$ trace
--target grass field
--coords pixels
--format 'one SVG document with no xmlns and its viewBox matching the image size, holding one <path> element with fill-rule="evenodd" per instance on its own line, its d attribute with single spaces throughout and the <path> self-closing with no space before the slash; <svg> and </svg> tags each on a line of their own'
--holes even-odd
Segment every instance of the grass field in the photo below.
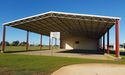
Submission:
<svg viewBox="0 0 125 75">
<path fill-rule="evenodd" d="M 5 52 L 9 52 L 18 51 L 26 51 L 26 47 L 24 46 L 6 46 L 5 48 Z M 29 46 L 29 50 L 40 50 L 40 46 Z M 41 50 L 48 50 L 50 48 L 47 46 L 43 46 Z M 52 47 L 58 49 L 60 48 L 58 47 Z M 1 50 L 1 46 L 0 48 Z"/>
<path fill-rule="evenodd" d="M 120 55 L 120 57 L 123 59 L 121 60 L 125 60 L 125 55 Z M 115 57 L 115 54 L 109 54 L 111 55 Z"/>
<path fill-rule="evenodd" d="M 8 54 L 0 54 L 0 75 L 49 75 L 54 71 L 62 67 L 62 66 L 74 64 L 92 63 L 107 63 L 111 64 L 109 63 L 120 64 L 125 64 L 125 61 L 123 60 L 118 61 L 104 60 L 96 60 L 92 59 L 74 58 L 61 57 L 47 56 L 38 56 L 28 55 L 24 55 Z"/>
<path fill-rule="evenodd" d="M 76 58 L 60 57 L 48 56 L 44 56 L 28 55 L 24 55 L 8 54 L 9 53 L 2 54 L 1 52 L 0 57 L 0 75 L 50 75 L 50 74 L 63 66 L 74 64 L 78 64 L 91 63 L 106 63 L 113 64 L 111 63 L 116 64 L 125 64 L 125 56 L 121 56 L 123 57 L 123 59 L 119 61 L 105 60 L 98 60 L 90 59 Z M 25 46 L 7 46 L 6 49 L 6 51 L 20 51 L 25 50 Z M 31 50 L 40 50 L 39 47 L 40 46 L 32 46 L 28 48 Z M 48 47 L 43 47 L 43 50 L 48 49 Z"/>
<path fill-rule="evenodd" d="M 24 46 L 6 46 L 5 50 L 8 51 L 17 51 L 26 50 L 26 47 Z M 29 46 L 29 50 L 40 50 L 40 47 L 38 46 Z M 48 47 L 44 47 L 41 49 L 50 49 Z"/>
</svg>

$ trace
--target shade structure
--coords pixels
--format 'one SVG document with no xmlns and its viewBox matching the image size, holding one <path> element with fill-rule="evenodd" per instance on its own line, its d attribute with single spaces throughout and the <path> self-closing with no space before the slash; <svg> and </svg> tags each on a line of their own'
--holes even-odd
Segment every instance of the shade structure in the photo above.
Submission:
<svg viewBox="0 0 125 75">
<path fill-rule="evenodd" d="M 118 57 L 118 53 L 119 37 L 119 22 L 120 18 L 118 17 L 103 16 L 97 15 L 79 14 L 74 13 L 58 12 L 51 11 L 49 12 L 40 14 L 33 16 L 28 17 L 13 21 L 9 22 L 3 24 L 5 28 L 5 26 L 9 26 L 20 29 L 36 33 L 41 34 L 41 31 L 43 35 L 50 35 L 50 32 L 60 32 L 61 34 L 60 39 L 60 47 L 63 48 L 64 45 L 66 49 L 99 49 L 100 43 L 100 38 L 105 35 L 106 31 L 107 33 L 113 25 L 117 25 L 115 26 L 116 28 L 116 57 Z M 4 43 L 3 45 L 3 52 L 4 50 Z M 3 31 L 3 37 L 5 33 Z M 108 42 L 109 44 L 109 40 L 108 38 Z M 3 41 L 5 42 L 4 39 Z M 51 49 L 51 44 L 50 46 Z M 51 43 L 51 39 L 50 42 Z"/>
<path fill-rule="evenodd" d="M 86 36 L 90 38 L 93 38 L 100 37 L 109 29 L 115 24 L 115 19 L 120 19 L 119 17 L 115 17 L 103 16 L 96 15 L 80 14 L 70 13 L 60 12 L 56 12 L 50 11 L 52 12 L 49 12 L 33 16 L 28 17 L 21 19 L 6 23 L 3 24 L 6 25 L 10 26 L 24 30 L 29 30 L 27 31 L 34 32 L 40 34 L 41 32 L 45 35 L 49 35 L 51 31 L 52 32 L 60 32 L 63 37 L 64 37 L 70 34 L 71 35 L 75 35 Z"/>
</svg>

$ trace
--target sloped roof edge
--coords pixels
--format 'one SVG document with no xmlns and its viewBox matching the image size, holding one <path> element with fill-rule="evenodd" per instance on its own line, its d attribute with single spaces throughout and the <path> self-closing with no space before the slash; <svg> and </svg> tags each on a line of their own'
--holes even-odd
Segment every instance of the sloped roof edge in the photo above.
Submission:
<svg viewBox="0 0 125 75">
<path fill-rule="evenodd" d="M 116 17 L 106 16 L 96 15 L 84 14 L 70 13 L 64 12 L 50 11 L 48 12 L 39 14 L 27 17 L 19 19 L 12 21 L 4 23 L 2 24 L 4 25 L 8 25 L 8 24 L 16 22 L 21 20 L 25 20 L 25 19 L 37 17 L 43 15 L 51 13 L 55 13 L 59 14 L 70 15 L 82 16 L 93 17 L 103 18 L 116 19 L 120 19 L 118 20 L 122 19 L 120 17 Z"/>
</svg>

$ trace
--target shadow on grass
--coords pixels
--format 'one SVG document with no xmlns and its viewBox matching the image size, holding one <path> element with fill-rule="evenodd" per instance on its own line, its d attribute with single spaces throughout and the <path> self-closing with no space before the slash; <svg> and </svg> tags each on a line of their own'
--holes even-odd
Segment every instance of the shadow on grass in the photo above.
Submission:
<svg viewBox="0 0 125 75">
<path fill-rule="evenodd" d="M 70 53 L 83 54 L 103 54 L 105 53 L 101 50 L 102 51 L 93 50 L 89 50 L 77 49 L 70 49 L 72 50 L 68 50 L 57 52 L 60 53 Z"/>
<path fill-rule="evenodd" d="M 39 50 L 41 49 L 37 49 L 35 50 L 20 50 L 10 51 L 6 51 L 3 53 L 12 53 L 25 52 L 30 52 L 35 51 L 39 51 L 50 50 L 48 49 L 43 49 Z"/>
</svg>

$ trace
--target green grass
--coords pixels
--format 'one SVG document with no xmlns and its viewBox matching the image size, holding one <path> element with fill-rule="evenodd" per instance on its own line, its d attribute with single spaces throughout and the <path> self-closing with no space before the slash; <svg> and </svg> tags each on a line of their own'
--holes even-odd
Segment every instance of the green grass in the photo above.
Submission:
<svg viewBox="0 0 125 75">
<path fill-rule="evenodd" d="M 8 54 L 0 54 L 0 75 L 50 75 L 50 74 L 63 66 L 74 64 L 78 64 L 91 63 L 107 63 L 111 64 L 109 63 L 118 64 L 125 64 L 125 61 L 123 60 L 119 61 L 103 60 L 86 59 L 80 58 L 71 58 L 63 57 L 47 56 L 38 56 L 28 55 L 24 55 Z"/>
<path fill-rule="evenodd" d="M 6 46 L 5 48 L 5 52 L 20 51 L 26 51 L 26 47 L 24 46 Z M 38 46 L 29 46 L 29 50 L 40 50 L 40 47 Z M 46 50 L 50 48 L 45 46 L 44 47 L 43 46 L 41 50 Z"/>
<path fill-rule="evenodd" d="M 125 61 L 125 55 L 122 54 L 125 52 L 125 51 L 123 51 L 119 50 L 121 55 L 120 54 L 121 59 Z M 110 52 L 110 55 L 115 57 L 116 56 L 115 52 Z"/>
<path fill-rule="evenodd" d="M 9 52 L 8 51 L 10 52 L 15 51 L 26 51 L 26 47 L 24 46 L 6 46 L 5 48 L 5 52 Z M 29 50 L 40 50 L 40 46 L 29 46 Z M 50 48 L 47 46 L 43 46 L 41 50 L 48 50 Z M 58 49 L 60 48 L 58 47 L 53 47 L 54 50 L 55 48 Z M 0 49 L 1 49 L 1 48 L 0 47 Z"/>
<path fill-rule="evenodd" d="M 125 60 L 125 56 L 121 55 L 122 59 Z"/>
<path fill-rule="evenodd" d="M 120 55 L 120 57 L 123 59 L 121 60 L 125 60 L 125 55 Z M 111 55 L 115 57 L 115 54 L 109 54 Z"/>
</svg>

